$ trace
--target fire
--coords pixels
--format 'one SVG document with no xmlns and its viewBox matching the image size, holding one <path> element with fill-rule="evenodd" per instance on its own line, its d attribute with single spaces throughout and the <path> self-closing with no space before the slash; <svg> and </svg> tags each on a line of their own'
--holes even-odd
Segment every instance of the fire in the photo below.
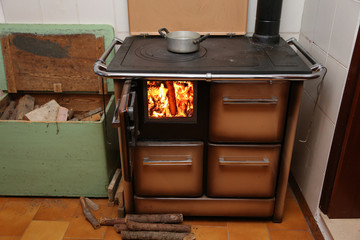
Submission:
<svg viewBox="0 0 360 240">
<path fill-rule="evenodd" d="M 147 87 L 148 109 L 148 116 L 151 118 L 163 118 L 186 117 L 192 117 L 193 115 L 194 94 L 193 83 L 189 81 L 147 81 Z"/>
</svg>

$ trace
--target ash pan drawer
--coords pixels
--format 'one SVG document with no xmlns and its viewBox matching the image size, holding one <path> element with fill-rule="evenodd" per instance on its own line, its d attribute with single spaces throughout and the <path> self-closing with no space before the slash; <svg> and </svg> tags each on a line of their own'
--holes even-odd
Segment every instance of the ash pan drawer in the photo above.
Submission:
<svg viewBox="0 0 360 240">
<path fill-rule="evenodd" d="M 186 196 L 190 197 L 197 196 L 201 196 L 203 191 L 203 142 L 138 142 L 135 150 L 134 167 L 134 182 L 135 194 L 139 196 Z"/>
<path fill-rule="evenodd" d="M 251 83 L 215 83 L 211 85 L 210 96 L 210 108 L 209 137 L 212 142 L 281 142 L 283 135 L 290 82 L 285 82 L 275 82 L 271 83 L 267 82 Z"/>
<path fill-rule="evenodd" d="M 209 148 L 207 186 L 207 195 L 211 197 L 273 197 L 275 188 L 278 165 L 281 147 L 281 145 L 241 145 L 209 144 Z"/>
</svg>

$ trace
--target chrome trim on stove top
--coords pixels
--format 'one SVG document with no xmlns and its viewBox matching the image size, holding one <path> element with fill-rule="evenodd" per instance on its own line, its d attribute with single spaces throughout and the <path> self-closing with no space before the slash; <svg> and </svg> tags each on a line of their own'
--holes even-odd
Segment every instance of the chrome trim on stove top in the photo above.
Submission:
<svg viewBox="0 0 360 240">
<path fill-rule="evenodd" d="M 295 46 L 305 57 L 312 65 L 308 67 L 312 70 L 312 74 L 224 74 L 202 73 L 157 73 L 151 72 L 145 73 L 123 72 L 108 72 L 107 69 L 106 60 L 110 53 L 116 45 L 120 45 L 124 42 L 118 38 L 114 38 L 112 42 L 99 59 L 95 63 L 93 67 L 94 72 L 98 75 L 103 77 L 114 78 L 153 78 L 162 79 L 160 78 L 173 79 L 186 78 L 196 80 L 202 80 L 214 82 L 233 82 L 247 80 L 282 80 L 301 81 L 320 78 L 323 77 L 326 72 L 326 68 L 315 60 L 299 43 L 295 38 L 291 38 L 287 40 L 287 43 Z"/>
</svg>

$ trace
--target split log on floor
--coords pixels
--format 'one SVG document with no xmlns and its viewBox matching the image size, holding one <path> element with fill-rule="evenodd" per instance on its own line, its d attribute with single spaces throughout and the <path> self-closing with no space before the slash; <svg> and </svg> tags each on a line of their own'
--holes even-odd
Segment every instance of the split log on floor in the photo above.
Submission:
<svg viewBox="0 0 360 240">
<path fill-rule="evenodd" d="M 176 106 L 176 101 L 175 90 L 173 85 L 173 81 L 166 81 L 166 86 L 168 90 L 169 106 L 170 111 L 171 115 L 175 116 L 176 114 L 177 107 Z"/>
<path fill-rule="evenodd" d="M 126 225 L 129 230 L 138 231 L 158 231 L 171 232 L 175 232 L 190 233 L 191 231 L 191 226 L 189 225 L 175 224 L 152 223 L 142 223 L 130 221 L 127 221 Z"/>
<path fill-rule="evenodd" d="M 119 223 L 121 224 L 116 224 L 114 225 L 114 229 L 117 233 L 121 233 L 123 231 L 127 231 L 128 229 L 127 225 L 123 223 Z"/>
<path fill-rule="evenodd" d="M 15 112 L 16 116 L 14 116 L 16 120 L 22 120 L 25 115 L 26 114 L 34 109 L 35 102 L 35 98 L 29 95 L 25 95 L 21 98 L 20 98 L 15 110 Z"/>
<path fill-rule="evenodd" d="M 183 221 L 183 215 L 181 214 L 128 214 L 126 217 L 126 222 L 129 221 L 139 222 L 146 223 L 182 223 Z"/>
<path fill-rule="evenodd" d="M 121 207 L 124 207 L 124 179 L 122 176 L 118 185 L 118 187 L 115 194 L 114 199 L 115 205 L 118 204 L 120 208 Z"/>
<path fill-rule="evenodd" d="M 147 239 L 154 240 L 195 240 L 196 238 L 194 234 L 190 233 L 185 233 L 165 232 L 161 232 L 141 231 L 121 231 L 121 238 L 124 240 L 138 239 L 139 240 Z"/>
<path fill-rule="evenodd" d="M 85 198 L 85 200 L 87 204 L 91 209 L 95 211 L 99 210 L 99 205 L 94 202 L 88 198 Z"/>
<path fill-rule="evenodd" d="M 108 193 L 109 203 L 114 202 L 115 194 L 119 183 L 121 178 L 121 170 L 119 167 L 115 172 L 111 181 L 107 189 Z M 114 206 L 113 204 L 112 206 Z"/>
<path fill-rule="evenodd" d="M 118 216 L 120 218 L 124 218 L 125 216 L 125 208 L 122 206 L 120 204 L 117 210 Z"/>
<path fill-rule="evenodd" d="M 12 115 L 14 111 L 16 106 L 16 102 L 15 101 L 11 101 L 9 105 L 7 107 L 3 113 L 1 117 L 1 120 L 9 120 L 10 116 Z"/>
<path fill-rule="evenodd" d="M 90 222 L 94 229 L 96 229 L 100 228 L 100 224 L 90 210 L 86 202 L 84 197 L 80 197 L 80 201 L 83 213 L 87 220 Z"/>
<path fill-rule="evenodd" d="M 116 224 L 125 224 L 126 222 L 125 223 L 125 218 L 100 218 L 100 224 L 103 226 L 114 226 Z"/>
</svg>

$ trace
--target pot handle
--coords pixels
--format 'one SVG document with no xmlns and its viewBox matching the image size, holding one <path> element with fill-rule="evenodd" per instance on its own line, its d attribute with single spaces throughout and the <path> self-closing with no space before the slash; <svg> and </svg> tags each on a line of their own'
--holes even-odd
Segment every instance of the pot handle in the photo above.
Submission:
<svg viewBox="0 0 360 240">
<path fill-rule="evenodd" d="M 203 41 L 210 36 L 210 33 L 209 33 L 205 35 L 204 35 L 198 39 L 193 41 L 194 44 L 197 44 Z"/>
<path fill-rule="evenodd" d="M 158 30 L 159 34 L 165 38 L 167 37 L 167 35 L 165 35 L 169 33 L 170 32 L 166 29 L 168 28 L 162 28 Z M 162 32 L 166 32 L 166 34 L 165 34 Z"/>
</svg>

